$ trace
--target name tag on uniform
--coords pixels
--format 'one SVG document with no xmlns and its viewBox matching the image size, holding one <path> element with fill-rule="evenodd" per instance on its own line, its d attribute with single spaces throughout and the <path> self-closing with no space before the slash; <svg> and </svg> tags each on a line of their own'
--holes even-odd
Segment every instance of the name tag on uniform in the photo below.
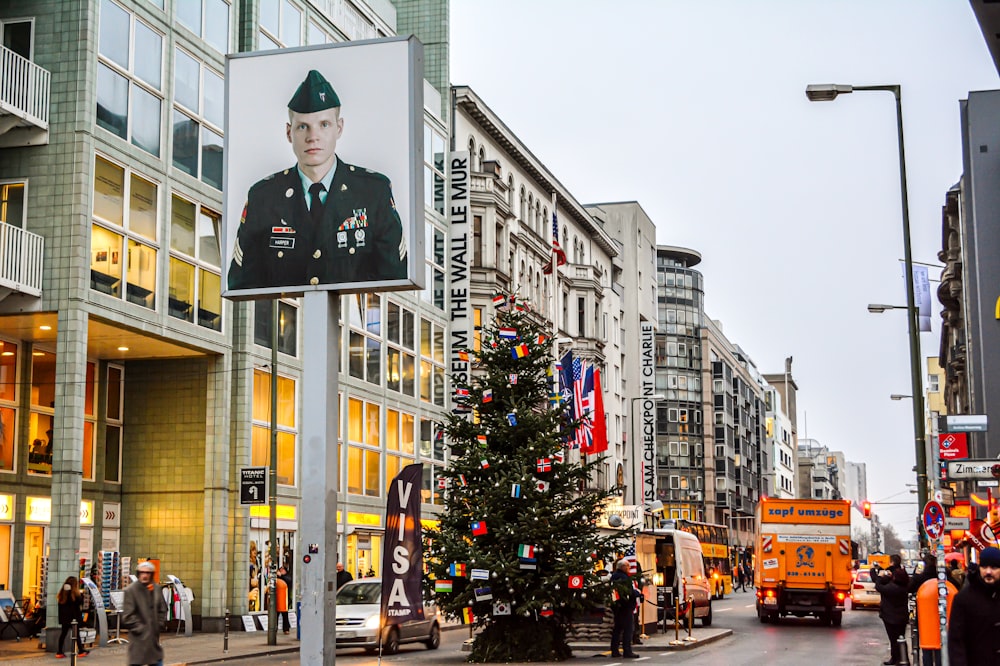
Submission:
<svg viewBox="0 0 1000 666">
<path fill-rule="evenodd" d="M 275 249 L 294 249 L 295 238 L 275 237 L 271 237 L 269 247 Z"/>
<path fill-rule="evenodd" d="M 294 228 L 286 226 L 273 226 L 271 230 L 271 234 L 294 234 L 296 233 Z"/>
</svg>

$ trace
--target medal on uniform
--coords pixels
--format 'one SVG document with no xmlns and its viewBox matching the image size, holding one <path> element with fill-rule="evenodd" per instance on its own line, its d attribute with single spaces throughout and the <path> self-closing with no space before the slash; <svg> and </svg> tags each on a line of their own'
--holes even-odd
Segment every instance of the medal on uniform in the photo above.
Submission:
<svg viewBox="0 0 1000 666">
<path fill-rule="evenodd" d="M 360 209 L 353 209 L 353 216 L 357 222 L 357 226 L 362 227 L 367 227 L 367 221 L 366 208 L 362 208 Z"/>
<path fill-rule="evenodd" d="M 365 229 L 355 229 L 355 236 L 356 246 L 361 247 L 365 246 Z"/>
<path fill-rule="evenodd" d="M 338 248 L 343 248 L 347 246 L 347 231 L 339 231 L 337 234 L 337 238 Z"/>
</svg>

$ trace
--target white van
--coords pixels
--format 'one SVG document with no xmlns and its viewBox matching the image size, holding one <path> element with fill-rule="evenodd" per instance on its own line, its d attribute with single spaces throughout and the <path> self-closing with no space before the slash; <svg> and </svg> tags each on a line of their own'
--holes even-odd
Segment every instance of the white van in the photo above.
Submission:
<svg viewBox="0 0 1000 666">
<path fill-rule="evenodd" d="M 653 570 L 653 579 L 657 584 L 657 605 L 661 608 L 659 619 L 674 619 L 675 599 L 685 602 L 693 598 L 695 618 L 700 619 L 702 626 L 710 626 L 712 622 L 711 582 L 705 572 L 702 547 L 698 539 L 688 532 L 671 529 L 645 530 L 636 535 L 636 548 L 637 556 L 644 570 Z M 682 614 L 686 608 L 682 605 Z"/>
</svg>

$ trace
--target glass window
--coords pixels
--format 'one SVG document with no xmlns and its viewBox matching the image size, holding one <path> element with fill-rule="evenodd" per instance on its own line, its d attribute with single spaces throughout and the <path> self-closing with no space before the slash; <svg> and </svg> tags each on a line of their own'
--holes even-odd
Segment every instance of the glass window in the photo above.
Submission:
<svg viewBox="0 0 1000 666">
<path fill-rule="evenodd" d="M 278 351 L 293 356 L 297 355 L 297 320 L 298 308 L 292 304 L 284 301 L 279 301 Z M 273 300 L 267 299 L 255 300 L 255 326 L 254 343 L 267 348 L 271 348 L 271 336 L 273 317 Z"/>
<path fill-rule="evenodd" d="M 218 127 L 223 127 L 224 121 L 224 82 L 223 78 L 212 71 L 206 69 L 204 80 L 205 93 L 204 100 L 205 103 L 203 112 L 207 121 Z"/>
<path fill-rule="evenodd" d="M 173 317 L 182 319 L 190 322 L 194 320 L 195 266 L 172 256 L 170 258 L 168 305 L 168 314 Z"/>
<path fill-rule="evenodd" d="M 301 20 L 301 11 L 293 4 L 287 0 L 284 0 L 282 4 L 281 16 L 282 22 L 280 38 L 286 47 L 300 46 Z"/>
<path fill-rule="evenodd" d="M 6 223 L 20 228 L 24 228 L 24 198 L 25 182 L 14 182 L 12 183 L 0 183 L 0 223 Z"/>
<path fill-rule="evenodd" d="M 53 415 L 32 411 L 29 420 L 29 441 L 31 442 L 28 453 L 28 474 L 51 475 L 54 446 L 53 425 Z"/>
<path fill-rule="evenodd" d="M 198 143 L 199 139 L 198 124 L 188 116 L 175 109 L 173 124 L 173 153 L 172 162 L 175 167 L 192 176 L 197 176 L 199 152 Z"/>
<path fill-rule="evenodd" d="M 365 450 L 365 496 L 378 497 L 380 493 L 380 453 L 372 450 Z"/>
<path fill-rule="evenodd" d="M 172 249 L 195 257 L 195 229 L 196 205 L 173 194 L 171 212 L 171 239 L 170 244 Z"/>
<path fill-rule="evenodd" d="M 277 446 L 277 471 L 278 483 L 284 485 L 296 485 L 295 463 L 297 453 L 295 423 L 295 381 L 279 375 L 278 379 Z M 252 415 L 253 413 L 251 465 L 269 465 L 270 456 L 271 374 L 255 369 L 254 376 Z"/>
<path fill-rule="evenodd" d="M 17 345 L 11 342 L 0 341 L 0 401 L 15 402 L 16 398 L 17 376 L 17 353 L 18 349 Z"/>
<path fill-rule="evenodd" d="M 223 166 L 223 136 L 202 125 L 201 132 L 201 159 L 202 171 L 201 180 L 207 184 L 220 190 L 222 189 Z"/>
<path fill-rule="evenodd" d="M 151 240 L 155 240 L 157 233 L 157 216 L 156 212 L 157 204 L 157 187 L 158 186 L 134 174 L 131 176 L 129 220 L 129 229 Z"/>
<path fill-rule="evenodd" d="M 230 8 L 228 3 L 223 0 L 206 0 L 205 29 L 205 40 L 218 51 L 223 54 L 229 53 L 230 36 L 229 31 L 229 18 Z"/>
<path fill-rule="evenodd" d="M 201 0 L 178 0 L 176 7 L 176 12 L 177 20 L 183 25 L 199 36 L 201 35 L 202 4 Z"/>
<path fill-rule="evenodd" d="M 280 0 L 261 0 L 260 5 L 260 22 L 261 26 L 276 36 L 280 31 Z"/>
<path fill-rule="evenodd" d="M 14 471 L 15 447 L 15 420 L 16 410 L 10 407 L 0 407 L 0 470 L 7 471 Z"/>
<path fill-rule="evenodd" d="M 157 90 L 161 89 L 162 77 L 162 36 L 153 30 L 140 20 L 135 22 L 135 42 L 136 52 L 142 56 L 135 59 L 134 73 L 137 77 Z"/>
<path fill-rule="evenodd" d="M 104 476 L 106 482 L 120 483 L 121 479 L 121 426 L 107 425 L 105 432 L 105 457 Z"/>
<path fill-rule="evenodd" d="M 122 419 L 122 408 L 124 387 L 123 380 L 124 369 L 117 366 L 109 366 L 107 374 L 106 417 L 110 421 L 120 422 Z"/>
<path fill-rule="evenodd" d="M 128 80 L 105 65 L 101 63 L 98 68 L 97 95 L 97 125 L 124 139 L 127 138 L 128 112 Z"/>
<path fill-rule="evenodd" d="M 129 64 L 129 50 L 130 14 L 115 3 L 108 0 L 103 0 L 101 4 L 99 43 L 99 53 L 127 70 Z"/>
<path fill-rule="evenodd" d="M 132 120 L 131 143 L 158 158 L 160 154 L 160 136 L 161 100 L 141 87 L 134 87 L 132 114 Z"/>
<path fill-rule="evenodd" d="M 199 111 L 200 85 L 201 68 L 198 61 L 184 51 L 178 48 L 175 52 L 174 77 L 174 98 L 176 102 L 195 112 Z"/>
</svg>

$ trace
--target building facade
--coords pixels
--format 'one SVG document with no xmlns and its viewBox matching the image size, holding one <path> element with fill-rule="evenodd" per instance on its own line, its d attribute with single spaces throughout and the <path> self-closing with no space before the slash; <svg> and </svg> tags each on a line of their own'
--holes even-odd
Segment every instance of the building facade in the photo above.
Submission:
<svg viewBox="0 0 1000 666">
<path fill-rule="evenodd" d="M 832 451 L 815 439 L 807 438 L 799 440 L 798 455 L 798 497 L 805 499 L 842 499 L 843 453 Z"/>
<path fill-rule="evenodd" d="M 269 565 L 268 510 L 238 504 L 239 469 L 269 463 L 271 372 L 277 372 L 278 561 L 295 573 L 301 461 L 297 427 L 301 405 L 301 306 L 297 298 L 234 304 L 222 300 L 218 232 L 222 210 L 225 55 L 237 51 L 308 46 L 428 30 L 429 74 L 439 87 L 447 72 L 447 2 L 390 3 L 385 0 L 283 0 L 176 2 L 169 0 L 92 0 L 78 3 L 14 1 L 0 10 L 5 70 L 0 77 L 0 169 L 0 298 L 0 503 L 10 508 L 0 518 L 0 583 L 20 597 L 53 599 L 64 577 L 88 572 L 103 550 L 158 561 L 161 575 L 175 574 L 194 590 L 194 624 L 219 629 L 226 609 L 239 613 L 261 608 Z M 427 289 L 419 293 L 343 297 L 342 309 L 338 532 L 344 565 L 354 573 L 380 570 L 385 487 L 408 462 L 425 462 L 422 494 L 429 513 L 440 499 L 435 476 L 448 460 L 432 434 L 449 405 L 446 387 L 445 219 L 443 201 L 431 195 L 425 200 Z M 425 88 L 425 181 L 431 190 L 446 177 L 447 90 L 428 84 Z M 272 340 L 277 339 L 278 366 L 271 367 Z"/>
<path fill-rule="evenodd" d="M 772 465 L 770 472 L 765 471 L 765 494 L 772 497 L 785 498 L 794 498 L 796 490 L 795 447 L 790 418 L 785 413 L 782 393 L 778 388 L 768 384 L 765 389 L 765 398 L 767 425 L 767 443 Z"/>
</svg>

